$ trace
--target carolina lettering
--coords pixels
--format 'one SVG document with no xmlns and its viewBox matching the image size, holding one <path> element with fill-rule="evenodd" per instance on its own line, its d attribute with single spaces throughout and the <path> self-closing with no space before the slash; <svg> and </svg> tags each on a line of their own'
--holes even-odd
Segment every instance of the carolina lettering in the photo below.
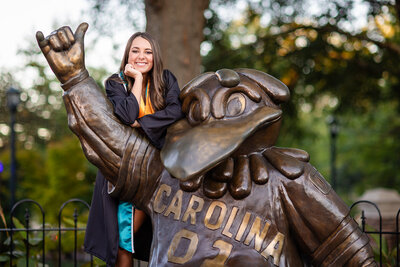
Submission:
<svg viewBox="0 0 400 267">
<path fill-rule="evenodd" d="M 199 213 L 202 209 L 204 204 L 204 200 L 201 198 L 195 195 L 192 195 L 191 200 L 190 198 L 189 204 L 183 216 L 182 221 L 185 223 L 190 216 L 190 220 L 191 224 L 195 225 L 196 223 L 196 213 Z M 197 203 L 197 207 L 196 208 L 192 208 L 194 207 L 195 203 Z"/>
<path fill-rule="evenodd" d="M 266 221 L 263 229 L 261 233 L 260 234 L 261 228 L 261 218 L 257 216 L 254 221 L 248 234 L 244 242 L 245 245 L 249 245 L 252 239 L 255 238 L 254 244 L 254 248 L 258 251 L 260 252 L 263 241 L 265 238 L 269 229 L 270 223 Z"/>
<path fill-rule="evenodd" d="M 240 241 L 242 237 L 244 232 L 246 229 L 250 219 L 251 213 L 247 212 L 243 218 L 240 226 L 235 238 L 238 241 Z"/>
<path fill-rule="evenodd" d="M 226 236 L 231 238 L 233 234 L 230 231 L 230 229 L 235 219 L 236 215 L 238 211 L 238 209 L 237 207 L 233 207 L 228 220 L 222 232 L 222 234 Z"/>
<path fill-rule="evenodd" d="M 168 196 L 171 194 L 171 187 L 165 184 L 161 184 L 158 190 L 153 203 L 153 210 L 158 213 L 162 213 L 165 210 L 166 206 L 165 204 L 161 204 L 163 203 L 162 200 L 163 193 L 165 193 L 167 197 Z"/>
<path fill-rule="evenodd" d="M 184 203 L 184 194 L 190 194 L 178 189 L 171 198 L 172 188 L 166 184 L 161 184 L 155 195 L 153 203 L 153 210 L 157 213 L 161 214 L 167 218 L 173 212 L 173 220 L 185 222 L 195 225 L 200 222 L 208 229 L 212 231 L 221 231 L 220 234 L 249 246 L 254 242 L 254 249 L 262 255 L 267 260 L 271 255 L 274 265 L 278 266 L 284 243 L 285 236 L 279 232 L 274 235 L 272 241 L 265 241 L 271 239 L 267 237 L 271 224 L 268 220 L 247 211 L 243 216 L 238 216 L 240 211 L 239 207 L 228 205 L 221 201 L 217 200 L 212 200 L 206 211 L 204 208 L 205 200 L 198 196 L 192 194 L 188 202 Z M 179 264 L 182 264 L 189 261 L 196 252 L 198 243 L 198 234 L 185 229 L 182 229 L 175 234 L 168 251 L 168 261 Z M 203 266 L 218 266 L 225 263 L 233 249 L 233 245 L 217 238 L 212 247 L 220 249 L 219 253 L 215 258 L 205 260 Z M 175 251 L 182 239 L 183 238 L 191 241 L 185 255 L 181 256 L 176 256 Z M 200 216 L 204 216 L 203 220 Z"/>
<path fill-rule="evenodd" d="M 274 263 L 275 265 L 279 265 L 280 255 L 283 247 L 284 239 L 284 235 L 278 232 L 276 236 L 275 236 L 273 240 L 265 249 L 261 254 L 263 256 L 264 256 L 267 260 L 269 256 L 272 256 L 274 259 Z"/>
<path fill-rule="evenodd" d="M 204 221 L 205 226 L 210 229 L 213 230 L 219 229 L 220 228 L 226 214 L 227 209 L 226 204 L 220 201 L 213 201 L 210 205 L 207 211 Z M 216 207 L 220 208 L 219 209 L 219 213 L 217 218 L 215 224 L 210 223 L 211 218 L 214 217 L 211 215 L 215 214 L 216 209 L 217 211 Z"/>
<path fill-rule="evenodd" d="M 178 190 L 174 196 L 170 204 L 164 214 L 167 218 L 168 217 L 170 213 L 174 213 L 174 220 L 179 220 L 181 215 L 182 205 L 182 200 L 183 192 L 182 190 Z"/>
<path fill-rule="evenodd" d="M 198 243 L 198 238 L 197 234 L 191 231 L 185 229 L 181 229 L 177 234 L 176 233 L 172 241 L 168 250 L 168 261 L 179 264 L 183 264 L 190 260 L 193 256 L 196 251 Z M 182 238 L 189 239 L 190 243 L 186 252 L 185 255 L 181 256 L 175 256 L 175 253 Z"/>
</svg>

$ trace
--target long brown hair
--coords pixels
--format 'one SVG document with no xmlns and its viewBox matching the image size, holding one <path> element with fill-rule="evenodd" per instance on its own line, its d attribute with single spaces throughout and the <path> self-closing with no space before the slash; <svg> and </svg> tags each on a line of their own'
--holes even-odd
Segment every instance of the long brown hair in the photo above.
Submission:
<svg viewBox="0 0 400 267">
<path fill-rule="evenodd" d="M 128 61 L 130 49 L 133 41 L 136 37 L 141 37 L 147 40 L 150 44 L 152 48 L 153 56 L 153 68 L 149 72 L 150 82 L 150 86 L 149 90 L 150 98 L 152 105 L 155 110 L 162 110 L 165 106 L 164 94 L 165 88 L 165 83 L 163 77 L 163 65 L 160 48 L 157 41 L 149 34 L 145 32 L 137 32 L 132 35 L 128 40 L 121 63 L 119 70 L 123 72 Z M 134 83 L 134 79 L 125 75 L 124 77 L 128 83 L 128 89 L 130 90 Z M 124 82 L 119 79 L 119 82 Z"/>
</svg>

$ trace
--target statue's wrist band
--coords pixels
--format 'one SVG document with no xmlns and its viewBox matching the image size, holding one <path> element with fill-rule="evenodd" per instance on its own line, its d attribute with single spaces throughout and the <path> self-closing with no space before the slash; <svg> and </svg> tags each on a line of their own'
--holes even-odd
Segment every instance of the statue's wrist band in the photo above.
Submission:
<svg viewBox="0 0 400 267">
<path fill-rule="evenodd" d="M 85 68 L 84 70 L 74 77 L 70 79 L 66 82 L 63 84 L 61 84 L 61 87 L 66 91 L 70 88 L 87 78 L 89 75 L 88 71 Z"/>
</svg>

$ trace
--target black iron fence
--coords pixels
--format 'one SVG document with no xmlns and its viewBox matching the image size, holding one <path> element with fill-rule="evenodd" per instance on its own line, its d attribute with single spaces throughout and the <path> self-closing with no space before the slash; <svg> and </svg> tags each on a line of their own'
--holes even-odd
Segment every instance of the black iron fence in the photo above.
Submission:
<svg viewBox="0 0 400 267">
<path fill-rule="evenodd" d="M 379 262 L 380 266 L 393 266 L 400 267 L 399 242 L 399 219 L 400 209 L 398 209 L 395 219 L 395 227 L 394 231 L 388 231 L 383 229 L 383 221 L 380 209 L 378 207 L 375 203 L 365 200 L 361 200 L 356 202 L 351 205 L 350 210 L 353 210 L 354 207 L 364 204 L 363 207 L 370 205 L 376 210 L 377 216 L 375 220 L 378 227 L 372 227 L 366 222 L 371 218 L 366 218 L 364 209 L 360 209 L 361 211 L 361 228 L 363 232 L 367 233 L 374 242 L 373 247 L 375 251 L 376 259 Z M 388 237 L 384 241 L 384 235 Z M 392 240 L 393 242 L 389 242 Z"/>
<path fill-rule="evenodd" d="M 75 207 L 72 216 L 72 220 L 68 226 L 62 224 L 62 219 L 64 208 L 71 203 L 82 206 L 83 210 L 88 211 L 90 207 L 88 203 L 79 199 L 71 199 L 63 203 L 60 208 L 58 215 L 58 227 L 49 227 L 45 222 L 45 212 L 41 205 L 35 201 L 30 199 L 25 199 L 16 203 L 12 208 L 10 214 L 10 224 L 8 228 L 0 228 L 0 234 L 6 233 L 7 237 L 3 242 L 3 246 L 0 246 L 4 251 L 0 251 L 0 266 L 57 266 L 97 266 L 105 264 L 82 251 L 82 240 L 78 241 L 78 233 L 83 234 L 86 228 L 78 224 L 79 216 L 84 212 L 78 212 L 78 208 Z M 356 206 L 362 205 L 371 205 L 377 212 L 377 229 L 369 225 L 363 209 L 357 211 L 362 215 L 357 220 L 360 224 L 361 229 L 371 237 L 377 261 L 379 262 L 380 266 L 400 266 L 399 243 L 399 220 L 400 208 L 398 211 L 395 220 L 395 231 L 384 231 L 382 227 L 382 220 L 381 211 L 375 203 L 369 201 L 361 200 L 351 205 L 350 209 L 354 212 Z M 29 203 L 38 207 L 41 221 L 32 226 L 31 213 L 27 207 L 23 216 L 24 224 L 15 219 L 15 214 L 23 203 Z M 52 250 L 57 250 L 57 261 L 46 259 L 46 233 L 59 233 L 56 236 L 57 247 Z M 64 251 L 62 245 L 62 236 L 69 232 L 73 234 L 73 246 L 72 251 Z M 134 266 L 140 267 L 141 261 L 135 261 Z M 393 240 L 392 245 L 388 244 L 388 238 Z M 64 254 L 62 253 L 69 255 L 69 262 Z M 31 248 L 35 248 L 35 252 L 31 253 Z M 36 236 L 31 235 L 36 232 Z M 141 263 L 144 266 L 148 264 Z M 19 260 L 18 264 L 15 263 Z"/>
<path fill-rule="evenodd" d="M 0 228 L 0 233 L 6 233 L 7 235 L 3 245 L 8 246 L 8 251 L 2 251 L 0 265 L 10 266 L 21 265 L 20 260 L 17 265 L 18 259 L 23 259 L 26 266 L 47 266 L 56 265 L 53 260 L 52 264 L 46 263 L 46 238 L 46 233 L 58 233 L 54 241 L 58 243 L 57 252 L 58 250 L 58 266 L 62 266 L 62 237 L 65 232 L 73 232 L 73 250 L 68 253 L 72 253 L 72 262 L 73 266 L 78 266 L 78 232 L 85 232 L 85 227 L 78 227 L 78 220 L 80 214 L 76 206 L 72 215 L 72 225 L 66 226 L 62 226 L 62 220 L 63 212 L 66 206 L 71 203 L 79 203 L 87 212 L 90 207 L 88 203 L 79 199 L 71 199 L 63 203 L 59 209 L 58 218 L 58 227 L 47 227 L 45 219 L 45 213 L 43 207 L 35 201 L 30 199 L 25 199 L 16 203 L 12 208 L 10 213 L 9 228 Z M 22 205 L 28 203 L 38 208 L 39 212 L 34 221 L 32 221 L 32 216 L 31 209 L 25 208 L 23 215 L 24 222 L 23 223 L 15 217 L 17 212 L 22 213 L 18 210 Z M 87 254 L 88 262 L 87 266 L 93 266 L 93 257 Z M 35 254 L 30 252 L 35 247 Z M 21 244 L 25 249 L 21 252 Z M 41 219 L 41 223 L 36 221 Z M 42 250 L 38 254 L 37 250 Z M 32 236 L 33 232 L 37 234 Z M 35 225 L 31 226 L 33 222 Z"/>
</svg>

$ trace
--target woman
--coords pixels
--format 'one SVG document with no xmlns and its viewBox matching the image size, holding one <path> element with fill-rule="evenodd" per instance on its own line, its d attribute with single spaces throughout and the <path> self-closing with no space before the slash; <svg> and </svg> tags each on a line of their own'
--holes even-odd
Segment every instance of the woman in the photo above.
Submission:
<svg viewBox="0 0 400 267">
<path fill-rule="evenodd" d="M 182 117 L 181 106 L 179 99 L 180 90 L 175 76 L 168 70 L 164 71 L 158 44 L 149 34 L 140 32 L 134 34 L 129 38 L 121 64 L 119 74 L 115 74 L 108 78 L 105 84 L 107 96 L 113 105 L 115 114 L 121 122 L 129 126 L 142 129 L 152 144 L 160 150 L 163 146 L 167 127 Z M 105 261 L 108 266 L 132 266 L 132 255 L 141 260 L 148 260 L 151 241 L 151 223 L 148 217 L 141 211 L 135 208 L 129 203 L 120 201 L 109 196 L 106 189 L 107 183 L 100 171 L 97 176 L 85 238 L 85 251 Z"/>
</svg>

